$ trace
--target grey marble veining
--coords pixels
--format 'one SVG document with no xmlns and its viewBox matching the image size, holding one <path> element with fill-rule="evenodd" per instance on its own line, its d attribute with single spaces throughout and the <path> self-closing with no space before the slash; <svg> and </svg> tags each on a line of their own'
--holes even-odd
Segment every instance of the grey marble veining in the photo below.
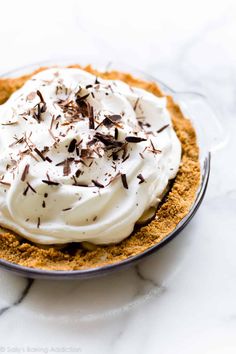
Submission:
<svg viewBox="0 0 236 354">
<path fill-rule="evenodd" d="M 79 61 L 80 56 L 99 59 L 108 62 L 114 58 L 133 65 L 159 78 L 178 91 L 197 91 L 207 96 L 218 116 L 227 137 L 226 142 L 220 150 L 213 154 L 211 178 L 206 197 L 199 211 L 181 235 L 151 257 L 142 261 L 138 266 L 102 278 L 79 281 L 67 281 L 53 282 L 37 280 L 33 282 L 0 270 L 0 349 L 6 351 L 48 353 L 56 349 L 60 352 L 102 353 L 194 354 L 236 354 L 236 259 L 235 255 L 236 245 L 236 171 L 235 164 L 236 138 L 236 5 L 234 1 L 156 1 L 148 0 L 144 3 L 121 1 L 114 3 L 103 0 L 96 2 L 42 0 L 40 4 L 26 0 L 18 1 L 10 0 L 2 5 L 0 17 L 1 51 L 1 73 L 19 66 L 53 58 L 72 57 Z"/>
<path fill-rule="evenodd" d="M 14 302 L 6 306 L 1 308 L 0 311 L 0 316 L 5 314 L 6 312 L 10 310 L 16 306 L 20 305 L 27 295 L 30 290 L 31 286 L 32 286 L 33 280 L 31 279 L 26 279 L 26 285 L 23 289 L 19 294 Z"/>
</svg>

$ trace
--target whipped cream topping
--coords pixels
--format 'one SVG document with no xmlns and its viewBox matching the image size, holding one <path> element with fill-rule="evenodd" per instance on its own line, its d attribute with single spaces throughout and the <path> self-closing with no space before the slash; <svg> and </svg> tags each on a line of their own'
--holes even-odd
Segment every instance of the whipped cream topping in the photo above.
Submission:
<svg viewBox="0 0 236 354">
<path fill-rule="evenodd" d="M 71 68 L 52 68 L 36 74 L 11 96 L 7 102 L 0 107 L 0 224 L 36 243 L 45 244 L 61 244 L 86 241 L 96 244 L 104 244 L 117 243 L 131 234 L 135 224 L 150 208 L 156 208 L 170 180 L 175 177 L 179 167 L 181 158 L 181 145 L 173 129 L 166 105 L 166 97 L 159 98 L 142 89 L 129 86 L 123 82 L 116 80 L 103 80 L 83 70 Z"/>
</svg>

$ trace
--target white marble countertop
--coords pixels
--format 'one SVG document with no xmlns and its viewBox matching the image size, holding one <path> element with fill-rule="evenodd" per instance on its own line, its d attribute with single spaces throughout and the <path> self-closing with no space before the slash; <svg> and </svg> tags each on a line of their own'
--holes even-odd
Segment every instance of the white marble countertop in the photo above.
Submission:
<svg viewBox="0 0 236 354">
<path fill-rule="evenodd" d="M 206 197 L 198 213 L 182 234 L 153 256 L 141 262 L 137 267 L 101 278 L 81 281 L 30 281 L 0 270 L 0 352 L 31 353 L 69 352 L 91 354 L 101 353 L 194 354 L 236 354 L 236 175 L 235 161 L 236 143 L 236 1 L 186 1 L 153 1 L 137 2 L 120 0 L 114 3 L 110 1 L 53 1 L 9 1 L 1 3 L 0 22 L 1 50 L 0 71 L 4 72 L 19 66 L 44 60 L 65 57 L 77 57 L 79 62 L 80 55 L 95 56 L 108 61 L 114 57 L 151 73 L 178 90 L 198 91 L 206 95 L 217 112 L 223 126 L 229 134 L 227 143 L 213 156 L 210 182 Z"/>
</svg>

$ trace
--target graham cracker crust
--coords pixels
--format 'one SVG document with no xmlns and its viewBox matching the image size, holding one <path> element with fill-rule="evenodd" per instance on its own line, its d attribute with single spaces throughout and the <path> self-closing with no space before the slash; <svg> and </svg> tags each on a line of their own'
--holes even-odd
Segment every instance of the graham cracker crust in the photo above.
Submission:
<svg viewBox="0 0 236 354">
<path fill-rule="evenodd" d="M 195 199 L 196 193 L 200 183 L 200 174 L 199 151 L 195 131 L 190 121 L 184 116 L 179 107 L 170 96 L 166 96 L 168 104 L 168 109 L 171 115 L 173 125 L 182 146 L 182 161 L 177 175 L 173 183 L 171 188 L 160 207 L 159 207 L 153 220 L 146 225 L 142 227 L 120 243 L 115 245 L 103 246 L 98 246 L 92 250 L 85 249 L 79 244 L 74 244 L 66 245 L 63 249 L 56 246 L 46 247 L 33 244 L 9 231 L 0 228 L 0 258 L 23 266 L 48 270 L 75 270 L 99 267 L 118 262 L 127 258 L 138 254 L 160 242 L 164 238 L 175 229 L 177 225 L 189 211 Z M 129 74 L 116 71 L 106 72 L 102 73 L 95 70 L 89 65 L 83 69 L 105 79 L 118 79 L 127 83 L 128 85 L 142 88 L 160 97 L 164 95 L 156 84 L 152 82 L 148 82 L 135 78 Z M 12 79 L 0 79 L 0 104 L 4 103 L 12 93 L 18 89 L 34 74 L 46 68 L 41 68 L 38 70 L 28 75 Z M 70 66 L 82 68 L 78 65 Z"/>
</svg>

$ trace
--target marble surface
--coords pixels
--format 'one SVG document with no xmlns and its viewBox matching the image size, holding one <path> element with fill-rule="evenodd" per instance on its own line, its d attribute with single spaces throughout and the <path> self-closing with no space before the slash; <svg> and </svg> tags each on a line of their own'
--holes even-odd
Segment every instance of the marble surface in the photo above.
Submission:
<svg viewBox="0 0 236 354">
<path fill-rule="evenodd" d="M 80 56 L 97 57 L 107 62 L 115 57 L 153 74 L 177 90 L 197 91 L 206 95 L 217 113 L 225 131 L 225 143 L 213 156 L 211 179 L 206 197 L 198 213 L 182 234 L 153 256 L 143 261 L 136 267 L 102 278 L 80 281 L 33 281 L 0 271 L 0 352 L 33 353 L 67 352 L 93 354 L 99 353 L 198 354 L 235 354 L 236 350 L 236 191 L 235 183 L 236 177 L 235 159 L 236 143 L 236 2 L 231 0 L 217 1 L 153 1 L 137 2 L 120 0 L 114 3 L 110 1 L 53 1 L 8 1 L 2 3 L 0 15 L 1 56 L 0 72 L 4 72 L 19 66 L 45 60 L 66 57 L 80 58 Z"/>
</svg>

